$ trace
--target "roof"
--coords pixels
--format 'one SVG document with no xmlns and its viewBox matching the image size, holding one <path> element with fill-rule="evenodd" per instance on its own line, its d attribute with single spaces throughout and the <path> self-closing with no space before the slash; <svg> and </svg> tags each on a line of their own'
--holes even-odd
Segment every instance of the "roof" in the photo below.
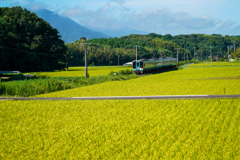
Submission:
<svg viewBox="0 0 240 160">
<path fill-rule="evenodd" d="M 126 62 L 128 63 L 124 63 L 123 65 L 132 65 L 132 62 Z"/>
</svg>

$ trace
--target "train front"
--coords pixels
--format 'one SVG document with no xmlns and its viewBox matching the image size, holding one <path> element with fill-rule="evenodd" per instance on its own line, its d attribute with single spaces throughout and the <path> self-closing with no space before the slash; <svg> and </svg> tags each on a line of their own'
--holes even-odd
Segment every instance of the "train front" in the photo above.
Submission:
<svg viewBox="0 0 240 160">
<path fill-rule="evenodd" d="M 143 74 L 144 70 L 144 68 L 143 61 L 141 60 L 136 60 L 138 61 L 134 60 L 132 63 L 132 69 L 135 74 Z"/>
</svg>

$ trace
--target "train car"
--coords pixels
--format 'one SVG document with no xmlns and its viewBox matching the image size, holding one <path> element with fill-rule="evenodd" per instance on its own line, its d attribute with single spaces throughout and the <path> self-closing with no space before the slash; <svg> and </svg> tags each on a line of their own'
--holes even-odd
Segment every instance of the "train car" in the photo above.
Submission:
<svg viewBox="0 0 240 160">
<path fill-rule="evenodd" d="M 177 66 L 177 60 L 176 58 L 168 57 L 167 58 L 155 59 L 146 59 L 134 60 L 132 63 L 132 68 L 133 72 L 137 74 L 141 74 L 149 72 L 152 72 L 163 69 L 172 68 Z"/>
</svg>

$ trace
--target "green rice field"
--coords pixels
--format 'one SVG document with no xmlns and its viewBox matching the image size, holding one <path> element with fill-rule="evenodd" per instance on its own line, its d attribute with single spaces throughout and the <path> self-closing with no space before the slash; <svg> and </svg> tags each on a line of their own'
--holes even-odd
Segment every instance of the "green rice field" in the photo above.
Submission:
<svg viewBox="0 0 240 160">
<path fill-rule="evenodd" d="M 34 73 L 36 74 L 40 75 L 38 76 L 55 77 L 78 77 L 85 76 L 85 67 L 69 67 L 68 70 L 63 71 L 59 71 L 57 70 L 53 72 L 46 72 Z M 88 69 L 88 73 L 90 77 L 101 75 L 108 75 L 111 71 L 116 72 L 121 71 L 119 70 L 124 70 L 128 69 L 131 70 L 131 67 L 123 66 L 89 66 Z"/>
<path fill-rule="evenodd" d="M 170 100 L 97 100 L 39 101 L 9 101 L 11 100 L 0 101 L 0 159 L 120 159 L 198 159 L 240 159 L 240 99 L 220 99 L 216 99 Z M 157 74 L 146 75 L 140 78 L 123 81 L 114 81 L 44 94 L 37 95 L 36 97 L 72 97 L 105 96 L 127 96 L 150 95 L 185 95 L 202 94 L 223 95 L 240 94 L 240 66 L 236 63 L 225 64 L 225 63 L 216 63 L 214 67 L 193 65 L 195 67 L 187 67 L 186 69 L 167 71 Z M 53 76 L 57 76 L 58 72 L 49 72 Z M 69 74 L 76 71 L 62 71 Z M 109 74 L 109 67 L 106 72 Z M 110 70 L 116 71 L 112 67 Z"/>
<path fill-rule="evenodd" d="M 0 101 L 0 159 L 240 159 L 240 99 L 207 99 L 205 100 L 140 100 L 126 101 L 122 100 L 86 101 Z"/>
<path fill-rule="evenodd" d="M 80 97 L 103 96 L 132 96 L 155 95 L 225 95 L 229 95 L 240 94 L 240 66 L 236 65 L 231 67 L 227 66 L 211 67 L 191 67 L 186 69 L 170 71 L 157 74 L 150 75 L 136 79 L 132 79 L 127 81 L 116 81 L 99 84 L 72 89 L 64 91 L 54 92 L 46 94 L 37 95 L 36 97 Z M 198 64 L 194 65 L 197 66 Z"/>
<path fill-rule="evenodd" d="M 193 67 L 212 67 L 210 66 L 216 67 L 220 67 L 227 66 L 232 67 L 237 66 L 235 67 L 240 67 L 240 63 L 239 61 L 229 62 L 214 62 L 214 60 L 211 64 L 211 62 L 207 62 L 196 64 L 192 64 L 188 66 Z"/>
</svg>

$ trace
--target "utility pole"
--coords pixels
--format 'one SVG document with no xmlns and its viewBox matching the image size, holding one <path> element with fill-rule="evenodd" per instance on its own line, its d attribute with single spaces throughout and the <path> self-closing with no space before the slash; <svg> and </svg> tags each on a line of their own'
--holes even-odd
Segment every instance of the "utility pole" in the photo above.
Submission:
<svg viewBox="0 0 240 160">
<path fill-rule="evenodd" d="M 163 51 L 159 51 L 160 55 L 161 53 L 161 58 L 163 58 Z"/>
<path fill-rule="evenodd" d="M 212 65 L 212 57 L 211 46 L 211 42 L 210 44 L 210 53 L 211 63 L 211 67 Z"/>
<path fill-rule="evenodd" d="M 188 60 L 188 55 L 189 51 L 187 51 L 187 62 Z"/>
<path fill-rule="evenodd" d="M 88 78 L 89 77 L 88 72 L 87 68 L 88 70 L 87 63 L 87 45 L 91 45 L 91 43 L 82 43 L 80 44 L 84 45 L 85 49 L 85 77 Z"/>
<path fill-rule="evenodd" d="M 186 47 L 184 45 L 184 60 L 185 62 L 185 57 Z"/>
<path fill-rule="evenodd" d="M 201 62 L 202 60 L 202 54 L 203 50 L 201 50 Z"/>
<path fill-rule="evenodd" d="M 118 56 L 118 67 L 119 65 L 119 54 Z"/>
<path fill-rule="evenodd" d="M 178 52 L 179 48 L 175 48 L 177 49 L 177 66 L 178 64 Z"/>
<path fill-rule="evenodd" d="M 234 47 L 234 54 L 235 52 L 235 45 L 236 41 L 233 41 Z"/>
<path fill-rule="evenodd" d="M 228 62 L 229 60 L 229 54 L 230 46 L 228 46 Z"/>
<path fill-rule="evenodd" d="M 195 54 L 196 47 L 194 47 L 194 58 L 196 62 L 196 52 Z"/>
<path fill-rule="evenodd" d="M 68 66 L 67 57 L 67 53 L 66 55 L 66 67 L 68 70 Z"/>
<path fill-rule="evenodd" d="M 137 60 L 137 48 L 141 47 L 137 45 L 132 47 L 135 48 L 136 48 L 136 62 Z"/>
</svg>

